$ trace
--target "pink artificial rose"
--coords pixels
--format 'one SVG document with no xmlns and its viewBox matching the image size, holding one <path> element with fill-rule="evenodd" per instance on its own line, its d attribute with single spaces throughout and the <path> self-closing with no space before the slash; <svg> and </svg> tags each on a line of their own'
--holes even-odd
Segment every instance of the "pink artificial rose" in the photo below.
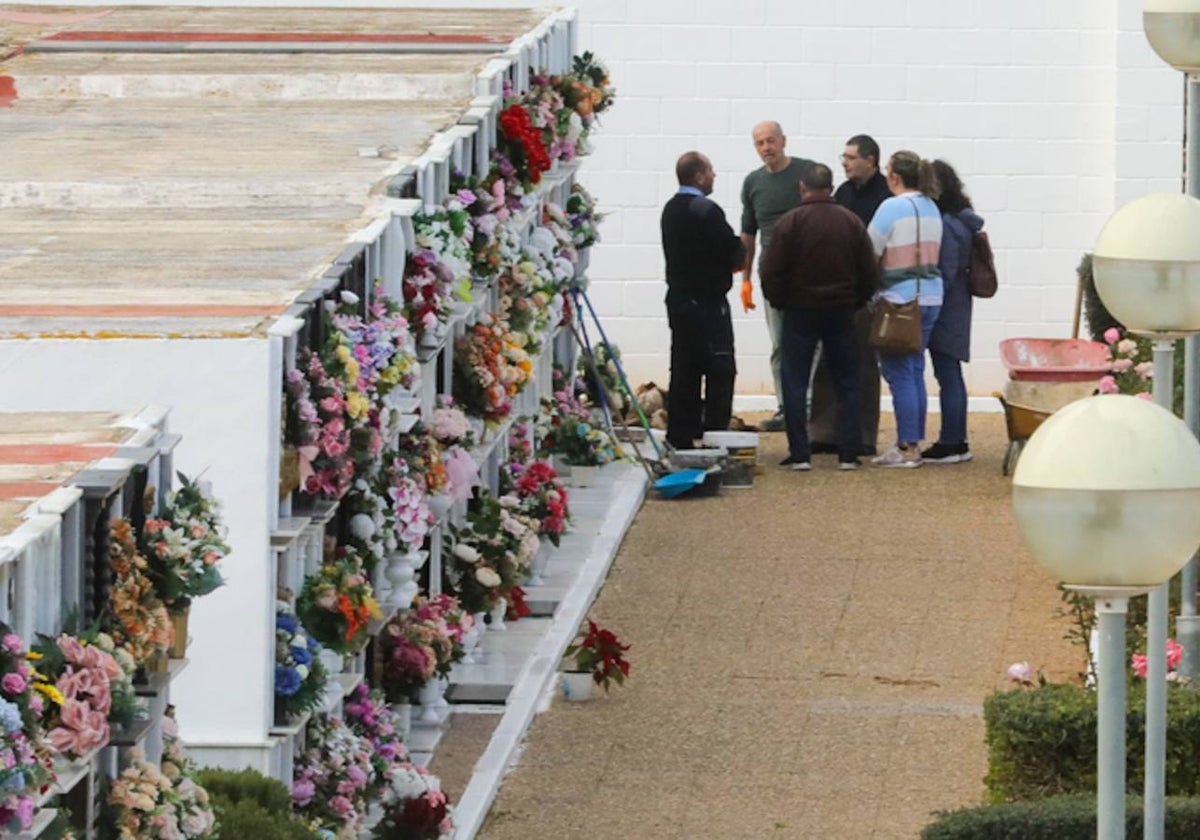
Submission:
<svg viewBox="0 0 1200 840">
<path fill-rule="evenodd" d="M 1107 375 L 1099 379 L 1098 389 L 1101 394 L 1113 394 L 1118 392 L 1119 388 L 1113 376 Z"/>
<path fill-rule="evenodd" d="M 108 683 L 101 681 L 97 681 L 96 686 L 91 695 L 91 704 L 94 709 L 107 717 L 111 711 L 111 692 Z"/>
<path fill-rule="evenodd" d="M 112 655 L 106 652 L 101 651 L 102 655 L 101 664 L 102 669 L 110 681 L 120 680 L 125 676 L 124 671 L 120 665 Z"/>
<path fill-rule="evenodd" d="M 83 655 L 79 663 L 90 669 L 94 669 L 103 670 L 104 664 L 104 657 L 108 655 L 102 650 L 92 645 L 83 646 Z"/>
<path fill-rule="evenodd" d="M 1133 361 L 1127 357 L 1115 360 L 1112 365 L 1113 369 L 1119 373 L 1130 370 L 1133 366 Z"/>
<path fill-rule="evenodd" d="M 6 694 L 13 695 L 20 695 L 26 691 L 28 684 L 25 678 L 16 672 L 11 672 L 4 675 L 0 683 L 0 687 Z"/>
<path fill-rule="evenodd" d="M 1175 670 L 1183 660 L 1185 652 L 1183 646 L 1173 639 L 1167 639 L 1166 662 L 1168 670 Z"/>
<path fill-rule="evenodd" d="M 1146 401 L 1153 401 L 1153 395 L 1149 392 L 1141 392 L 1133 396 L 1142 399 Z"/>
<path fill-rule="evenodd" d="M 1011 664 L 1006 672 L 1009 679 L 1024 685 L 1033 685 L 1037 679 L 1037 671 L 1026 661 Z"/>
<path fill-rule="evenodd" d="M 68 663 L 76 664 L 82 661 L 84 655 L 83 650 L 83 646 L 78 639 L 64 634 L 57 639 L 57 645 Z"/>
<path fill-rule="evenodd" d="M 305 807 L 310 803 L 315 794 L 315 785 L 311 780 L 303 778 L 294 782 L 292 786 L 292 798 L 294 803 L 299 807 Z"/>
<path fill-rule="evenodd" d="M 336 813 L 344 817 L 348 815 L 352 810 L 352 802 L 345 796 L 334 796 L 330 801 L 330 804 Z"/>
<path fill-rule="evenodd" d="M 1106 343 L 1111 344 L 1116 344 L 1121 338 L 1121 332 L 1115 327 L 1111 327 L 1104 332 L 1103 337 Z"/>
<path fill-rule="evenodd" d="M 20 636 L 10 633 L 4 635 L 2 642 L 4 648 L 9 652 L 13 654 L 21 654 L 24 649 L 24 643 Z"/>
<path fill-rule="evenodd" d="M 110 735 L 110 727 L 105 713 L 98 711 L 90 711 L 85 715 L 86 721 L 85 726 L 80 734 L 81 744 L 85 746 L 85 753 L 107 745 Z"/>
<path fill-rule="evenodd" d="M 1135 653 L 1131 657 L 1131 662 L 1132 668 L 1137 676 L 1143 679 L 1146 679 L 1148 666 L 1146 655 Z"/>
</svg>

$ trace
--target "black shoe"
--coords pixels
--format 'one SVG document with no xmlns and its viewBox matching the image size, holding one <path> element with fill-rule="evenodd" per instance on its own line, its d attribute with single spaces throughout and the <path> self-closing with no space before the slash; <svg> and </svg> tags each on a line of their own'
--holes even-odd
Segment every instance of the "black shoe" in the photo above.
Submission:
<svg viewBox="0 0 1200 840">
<path fill-rule="evenodd" d="M 782 412 L 778 412 L 766 420 L 762 421 L 759 425 L 759 430 L 767 432 L 786 431 L 786 424 L 784 416 Z"/>
<path fill-rule="evenodd" d="M 835 454 L 839 452 L 839 448 L 836 444 L 821 442 L 813 442 L 809 445 L 813 454 Z"/>
<path fill-rule="evenodd" d="M 937 442 L 921 453 L 922 460 L 930 463 L 941 464 L 951 464 L 964 462 L 972 460 L 972 455 L 967 444 L 946 444 Z"/>
<path fill-rule="evenodd" d="M 853 471 L 858 469 L 859 465 L 858 458 L 850 460 L 839 460 L 838 467 L 839 471 Z"/>
</svg>

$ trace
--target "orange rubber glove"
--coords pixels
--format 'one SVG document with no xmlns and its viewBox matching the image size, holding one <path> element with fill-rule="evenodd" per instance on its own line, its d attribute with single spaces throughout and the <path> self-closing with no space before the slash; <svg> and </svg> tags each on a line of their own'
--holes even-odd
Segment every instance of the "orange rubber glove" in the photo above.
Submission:
<svg viewBox="0 0 1200 840">
<path fill-rule="evenodd" d="M 743 280 L 741 287 L 741 301 L 743 306 L 744 312 L 748 312 L 757 308 L 753 300 L 753 293 L 751 281 Z"/>
</svg>

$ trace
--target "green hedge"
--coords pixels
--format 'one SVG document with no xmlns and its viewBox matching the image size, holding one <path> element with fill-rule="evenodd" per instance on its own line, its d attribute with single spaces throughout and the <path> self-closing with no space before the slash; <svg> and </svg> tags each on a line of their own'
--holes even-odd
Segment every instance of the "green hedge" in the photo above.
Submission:
<svg viewBox="0 0 1200 840">
<path fill-rule="evenodd" d="M 921 840 L 1095 840 L 1097 829 L 1095 796 L 1076 794 L 1049 798 L 1034 802 L 979 806 L 942 814 L 922 831 Z M 1165 837 L 1170 838 L 1200 838 L 1200 798 L 1170 797 L 1166 799 L 1165 818 Z M 1141 799 L 1130 797 L 1127 801 L 1126 837 L 1141 837 L 1143 831 Z"/>
<path fill-rule="evenodd" d="M 1093 792 L 1096 786 L 1097 736 L 1097 709 L 1095 692 L 1075 685 L 1051 684 L 1034 689 L 1016 689 L 991 695 L 984 703 L 986 738 L 989 750 L 989 770 L 985 779 L 990 803 L 1035 800 L 1060 794 Z M 1200 796 L 1200 692 L 1184 686 L 1170 686 L 1168 693 L 1166 788 L 1168 795 Z M 1143 785 L 1144 726 L 1144 683 L 1140 681 L 1132 686 L 1127 700 L 1126 787 L 1132 793 L 1140 792 Z"/>
<path fill-rule="evenodd" d="M 213 801 L 219 826 L 221 840 L 317 840 L 318 835 L 297 818 L 269 812 L 250 799 L 233 802 L 223 797 L 215 797 Z"/>
<path fill-rule="evenodd" d="M 292 802 L 290 792 L 287 786 L 281 782 L 250 769 L 233 771 L 217 768 L 204 768 L 198 772 L 198 781 L 208 792 L 211 796 L 223 798 L 235 804 L 248 799 L 270 813 L 290 815 Z"/>
</svg>

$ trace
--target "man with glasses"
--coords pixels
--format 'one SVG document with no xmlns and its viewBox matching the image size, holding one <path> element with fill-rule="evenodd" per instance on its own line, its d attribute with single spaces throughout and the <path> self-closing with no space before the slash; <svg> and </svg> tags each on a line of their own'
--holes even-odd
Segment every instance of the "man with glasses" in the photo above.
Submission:
<svg viewBox="0 0 1200 840">
<path fill-rule="evenodd" d="M 751 282 L 757 235 L 761 232 L 762 253 L 766 254 L 774 226 L 781 217 L 800 203 L 799 182 L 813 164 L 811 160 L 791 157 L 785 153 L 786 138 L 778 121 L 766 121 L 756 125 L 751 132 L 755 147 L 764 165 L 746 176 L 741 193 L 742 212 L 741 239 L 746 251 L 741 296 L 744 312 L 755 308 Z M 783 402 L 782 360 L 781 349 L 784 315 L 767 301 L 764 307 L 771 343 L 770 360 L 777 402 L 777 413 L 759 426 L 765 431 L 781 431 L 785 429 Z"/>
<path fill-rule="evenodd" d="M 847 140 L 841 160 L 846 179 L 834 193 L 834 200 L 858 216 L 864 225 L 868 225 L 880 204 L 892 195 L 886 179 L 879 167 L 880 151 L 877 142 L 869 135 L 859 134 Z M 876 353 L 869 345 L 870 314 L 864 307 L 855 314 L 855 328 L 859 346 L 860 372 L 860 415 L 862 455 L 872 456 L 876 455 L 879 415 L 880 375 Z M 814 376 L 809 429 L 813 453 L 838 452 L 835 389 L 826 358 L 822 352 Z"/>
</svg>

